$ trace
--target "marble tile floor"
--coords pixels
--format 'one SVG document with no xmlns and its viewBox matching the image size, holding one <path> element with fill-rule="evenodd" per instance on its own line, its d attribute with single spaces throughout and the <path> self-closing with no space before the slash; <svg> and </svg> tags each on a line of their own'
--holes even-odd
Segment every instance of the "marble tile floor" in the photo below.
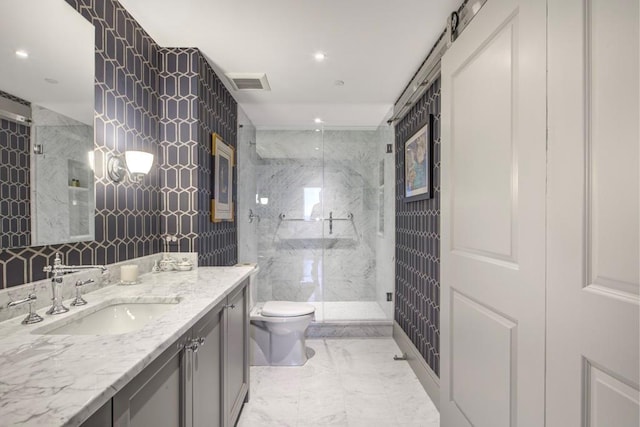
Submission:
<svg viewBox="0 0 640 427">
<path fill-rule="evenodd" d="M 439 427 L 439 414 L 406 361 L 393 361 L 393 355 L 402 353 L 392 338 L 376 338 L 372 339 L 307 339 L 307 347 L 315 353 L 303 367 L 251 367 L 250 401 L 244 405 L 237 427 L 312 427 L 316 426 L 373 427 Z"/>
<path fill-rule="evenodd" d="M 325 321 L 348 320 L 388 320 L 384 312 L 377 301 L 327 301 L 325 302 L 308 302 L 316 307 L 315 317 L 317 322 Z"/>
</svg>

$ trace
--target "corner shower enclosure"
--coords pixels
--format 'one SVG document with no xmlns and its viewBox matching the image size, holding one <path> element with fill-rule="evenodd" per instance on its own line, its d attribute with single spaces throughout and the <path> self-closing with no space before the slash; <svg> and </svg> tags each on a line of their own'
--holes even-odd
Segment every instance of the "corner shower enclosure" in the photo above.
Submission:
<svg viewBox="0 0 640 427">
<path fill-rule="evenodd" d="M 385 153 L 386 144 L 392 143 L 392 129 L 325 129 L 317 130 L 257 130 L 255 135 L 256 147 L 255 169 L 256 189 L 255 212 L 261 220 L 257 224 L 258 301 L 278 300 L 303 301 L 316 305 L 316 322 L 346 321 L 391 320 L 393 307 L 387 296 L 393 291 L 392 252 L 393 227 L 385 224 L 393 220 L 390 209 L 393 205 L 393 155 Z"/>
</svg>

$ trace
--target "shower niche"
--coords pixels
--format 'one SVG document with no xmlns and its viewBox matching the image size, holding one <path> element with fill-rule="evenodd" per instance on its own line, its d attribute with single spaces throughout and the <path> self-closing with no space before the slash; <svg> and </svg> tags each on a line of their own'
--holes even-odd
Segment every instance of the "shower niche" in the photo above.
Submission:
<svg viewBox="0 0 640 427">
<path fill-rule="evenodd" d="M 68 159 L 68 197 L 69 219 L 69 239 L 76 240 L 92 239 L 89 217 L 89 213 L 93 211 L 93 204 L 90 198 L 90 183 L 93 187 L 93 174 L 87 162 L 81 162 L 76 160 Z"/>
</svg>

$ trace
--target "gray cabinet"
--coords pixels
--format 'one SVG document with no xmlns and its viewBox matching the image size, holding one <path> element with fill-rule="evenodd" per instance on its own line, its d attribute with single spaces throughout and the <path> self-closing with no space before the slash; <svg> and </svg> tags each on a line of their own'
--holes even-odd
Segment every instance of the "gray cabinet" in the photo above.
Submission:
<svg viewBox="0 0 640 427">
<path fill-rule="evenodd" d="M 229 296 L 227 307 L 224 314 L 225 334 L 225 339 L 223 343 L 224 353 L 224 369 L 223 373 L 225 418 L 224 427 L 234 426 L 240 413 L 243 403 L 248 400 L 249 371 L 249 350 L 248 346 L 249 332 L 249 310 L 248 287 L 244 286 Z"/>
<path fill-rule="evenodd" d="M 221 408 L 222 396 L 221 390 L 222 380 L 222 353 L 223 329 L 222 325 L 223 307 L 217 307 L 197 323 L 192 330 L 192 334 L 198 347 L 190 352 L 187 362 L 192 364 L 191 370 L 193 374 L 189 389 L 192 403 L 192 423 L 193 427 L 206 426 L 217 426 L 222 425 L 222 412 Z"/>
<path fill-rule="evenodd" d="M 233 427 L 238 419 L 243 403 L 248 400 L 249 371 L 249 315 L 248 280 L 244 281 L 230 296 L 211 310 L 188 331 L 115 395 L 112 401 L 83 424 L 88 427 L 94 425 L 107 426 L 112 424 L 106 416 L 113 415 L 112 425 L 119 427 L 164 427 Z"/>
<path fill-rule="evenodd" d="M 110 400 L 99 409 L 88 419 L 82 423 L 81 427 L 105 427 L 112 426 L 112 401 Z"/>
<path fill-rule="evenodd" d="M 177 342 L 159 356 L 142 372 L 133 379 L 112 399 L 113 421 L 113 426 L 120 427 L 146 427 L 150 426 L 159 427 L 185 427 L 183 389 L 184 374 L 182 361 L 184 357 L 183 344 Z"/>
</svg>

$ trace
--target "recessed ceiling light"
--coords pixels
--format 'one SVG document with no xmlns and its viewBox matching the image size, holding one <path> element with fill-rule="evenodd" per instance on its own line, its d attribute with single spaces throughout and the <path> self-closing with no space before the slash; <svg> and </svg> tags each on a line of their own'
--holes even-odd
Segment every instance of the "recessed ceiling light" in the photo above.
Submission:
<svg viewBox="0 0 640 427">
<path fill-rule="evenodd" d="M 315 131 L 316 132 L 320 132 L 320 129 L 316 128 Z"/>
<path fill-rule="evenodd" d="M 321 52 L 316 52 L 314 55 L 315 60 L 319 62 L 325 61 L 326 57 L 325 53 Z"/>
<path fill-rule="evenodd" d="M 320 118 L 315 118 L 314 121 L 317 124 L 323 123 L 322 119 Z"/>
<path fill-rule="evenodd" d="M 319 147 L 315 147 L 315 150 L 320 150 L 320 148 Z"/>
<path fill-rule="evenodd" d="M 15 54 L 17 57 L 25 59 L 29 57 L 29 55 L 27 51 L 23 50 L 17 50 L 16 49 Z"/>
</svg>

